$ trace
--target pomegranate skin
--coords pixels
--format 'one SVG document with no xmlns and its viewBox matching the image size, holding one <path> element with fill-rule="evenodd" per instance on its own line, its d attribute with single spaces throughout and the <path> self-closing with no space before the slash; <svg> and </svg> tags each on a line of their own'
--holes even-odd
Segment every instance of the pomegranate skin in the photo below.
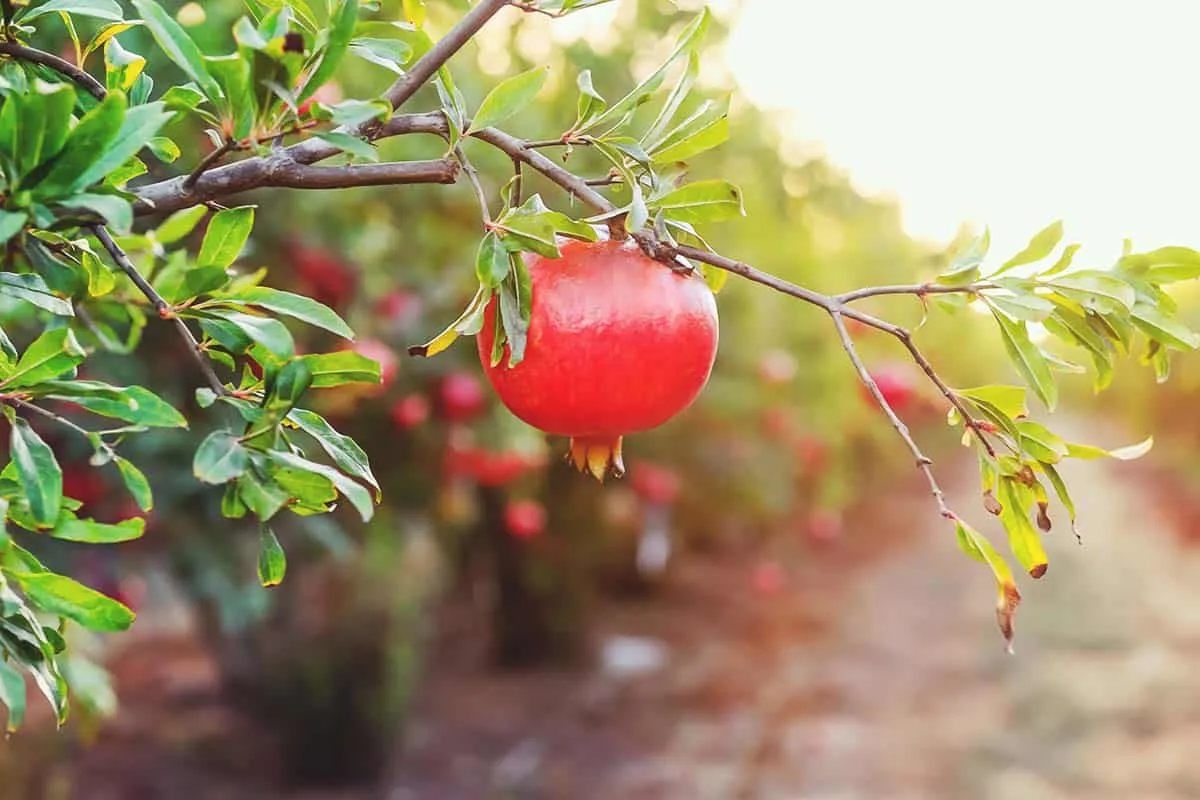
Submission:
<svg viewBox="0 0 1200 800">
<path fill-rule="evenodd" d="M 529 257 L 527 262 L 532 286 L 531 320 L 524 361 L 511 368 L 505 357 L 496 368 L 489 364 L 494 335 L 495 298 L 489 305 L 478 341 L 479 356 L 490 383 L 512 413 L 527 423 L 547 433 L 572 437 L 577 445 L 609 449 L 615 452 L 616 471 L 620 474 L 620 436 L 660 426 L 690 405 L 705 385 L 714 363 L 718 341 L 718 320 L 714 297 L 700 275 L 682 275 L 647 257 L 633 242 L 570 242 L 561 248 L 562 258 Z"/>
</svg>

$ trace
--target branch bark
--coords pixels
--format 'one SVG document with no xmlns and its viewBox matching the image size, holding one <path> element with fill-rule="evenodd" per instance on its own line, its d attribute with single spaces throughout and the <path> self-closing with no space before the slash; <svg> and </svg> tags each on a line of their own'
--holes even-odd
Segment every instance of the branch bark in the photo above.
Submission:
<svg viewBox="0 0 1200 800">
<path fill-rule="evenodd" d="M 21 60 L 45 66 L 67 77 L 98 100 L 103 100 L 107 93 L 104 85 L 88 73 L 75 65 L 55 55 L 22 45 L 12 41 L 1 41 L 0 46 L 0 55 L 6 55 Z"/>
</svg>

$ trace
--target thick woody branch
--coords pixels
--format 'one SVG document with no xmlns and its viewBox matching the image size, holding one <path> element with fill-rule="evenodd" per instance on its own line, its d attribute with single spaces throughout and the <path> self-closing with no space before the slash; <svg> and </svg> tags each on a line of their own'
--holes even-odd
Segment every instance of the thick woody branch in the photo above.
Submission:
<svg viewBox="0 0 1200 800">
<path fill-rule="evenodd" d="M 98 100 L 103 100 L 107 93 L 105 87 L 96 79 L 85 71 L 58 56 L 25 46 L 13 41 L 1 41 L 0 46 L 0 55 L 6 55 L 21 60 L 45 66 L 65 76 L 87 91 Z"/>
<path fill-rule="evenodd" d="M 286 149 L 270 156 L 253 158 L 206 172 L 188 187 L 188 177 L 179 177 L 137 189 L 139 199 L 135 205 L 136 214 L 167 213 L 207 201 L 225 197 L 258 188 L 275 187 L 306 189 L 327 189 L 385 185 L 420 184 L 452 184 L 457 180 L 459 165 L 451 159 L 373 164 L 356 164 L 324 167 L 296 161 Z M 334 156 L 338 151 L 330 147 L 334 151 L 322 157 Z"/>
</svg>

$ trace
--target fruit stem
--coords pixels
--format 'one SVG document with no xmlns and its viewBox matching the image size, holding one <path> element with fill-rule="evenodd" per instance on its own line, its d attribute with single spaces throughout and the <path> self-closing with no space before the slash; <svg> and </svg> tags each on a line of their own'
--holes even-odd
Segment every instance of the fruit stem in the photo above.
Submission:
<svg viewBox="0 0 1200 800">
<path fill-rule="evenodd" d="M 589 473 L 602 483 L 609 473 L 618 478 L 622 477 L 625 472 L 622 453 L 622 437 L 618 436 L 613 438 L 589 437 L 573 437 L 570 442 L 569 459 L 578 471 Z"/>
</svg>

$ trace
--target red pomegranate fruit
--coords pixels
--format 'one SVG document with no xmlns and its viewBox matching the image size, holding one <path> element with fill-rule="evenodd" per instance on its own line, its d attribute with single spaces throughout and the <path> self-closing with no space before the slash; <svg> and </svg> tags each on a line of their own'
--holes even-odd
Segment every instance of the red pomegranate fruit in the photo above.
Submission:
<svg viewBox="0 0 1200 800">
<path fill-rule="evenodd" d="M 429 405 L 425 397 L 419 394 L 410 394 L 398 400 L 391 406 L 390 415 L 396 426 L 402 430 L 407 430 L 420 425 L 426 421 L 429 415 Z"/>
<path fill-rule="evenodd" d="M 572 241 L 561 247 L 561 258 L 531 257 L 527 261 L 532 287 L 531 317 L 524 360 L 511 367 L 506 354 L 497 367 L 491 365 L 496 299 L 486 309 L 485 324 L 477 339 L 480 358 L 489 381 L 507 408 L 517 417 L 546 433 L 571 437 L 570 456 L 575 466 L 602 481 L 607 472 L 623 475 L 622 436 L 660 426 L 690 405 L 707 382 L 715 359 L 718 340 L 718 318 L 714 297 L 699 274 L 683 275 L 646 256 L 633 241 L 588 243 Z"/>
<path fill-rule="evenodd" d="M 483 411 L 485 403 L 485 395 L 478 379 L 471 374 L 456 371 L 445 376 L 438 385 L 437 400 L 438 414 L 444 419 L 451 422 L 467 422 L 479 415 Z"/>
<path fill-rule="evenodd" d="M 902 412 L 910 408 L 916 398 L 916 391 L 910 373 L 895 366 L 888 365 L 871 371 L 871 375 L 884 398 L 895 411 Z M 874 397 L 863 385 L 861 389 L 865 398 L 874 403 Z"/>
<path fill-rule="evenodd" d="M 546 523 L 546 513 L 544 508 L 538 501 L 525 499 L 512 501 L 507 504 L 504 515 L 505 525 L 509 533 L 516 538 L 523 540 L 533 539 L 544 531 Z"/>
</svg>

